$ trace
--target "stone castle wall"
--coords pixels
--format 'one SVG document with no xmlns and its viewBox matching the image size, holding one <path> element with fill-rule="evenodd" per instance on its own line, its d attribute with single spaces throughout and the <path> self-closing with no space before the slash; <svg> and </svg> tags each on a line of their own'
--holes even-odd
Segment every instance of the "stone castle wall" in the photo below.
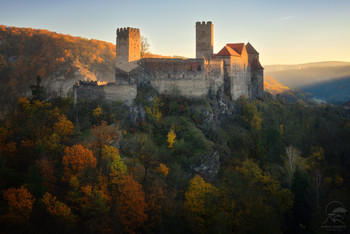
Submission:
<svg viewBox="0 0 350 234">
<path fill-rule="evenodd" d="M 105 100 L 113 100 L 111 101 L 119 100 L 125 104 L 131 106 L 137 94 L 137 88 L 136 84 L 132 85 L 133 84 L 120 84 L 116 85 L 115 83 L 110 83 L 99 86 L 97 82 L 79 81 L 73 86 L 74 98 L 75 98 L 74 102 L 82 102 L 86 100 L 98 101 Z"/>
<path fill-rule="evenodd" d="M 223 66 L 221 61 L 210 61 L 203 59 L 162 59 L 152 58 L 150 59 L 143 59 L 140 65 L 143 69 L 143 73 L 142 76 L 150 81 L 151 85 L 161 94 L 168 94 L 174 92 L 176 92 L 186 97 L 201 97 L 207 95 L 211 88 L 214 93 L 220 88 L 222 88 L 223 82 Z"/>
<path fill-rule="evenodd" d="M 108 84 L 103 86 L 104 93 L 107 100 L 119 100 L 129 106 L 130 106 L 134 103 L 133 102 L 137 95 L 137 88 L 136 84 L 121 84 L 117 85 L 112 83 L 113 84 Z"/>
</svg>

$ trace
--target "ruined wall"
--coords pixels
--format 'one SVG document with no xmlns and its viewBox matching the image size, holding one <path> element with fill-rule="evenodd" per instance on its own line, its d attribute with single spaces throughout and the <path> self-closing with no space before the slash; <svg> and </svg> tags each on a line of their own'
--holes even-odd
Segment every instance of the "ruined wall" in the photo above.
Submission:
<svg viewBox="0 0 350 234">
<path fill-rule="evenodd" d="M 80 81 L 76 83 L 75 83 L 73 87 L 74 96 L 75 102 L 82 102 L 86 100 L 90 100 L 94 101 L 99 100 L 104 100 L 105 98 L 103 87 L 98 85 L 97 82 L 91 81 Z"/>
<path fill-rule="evenodd" d="M 213 26 L 212 22 L 208 21 L 207 23 L 203 21 L 204 22 L 196 22 L 196 58 L 202 58 L 211 59 L 213 56 Z"/>
<path fill-rule="evenodd" d="M 104 94 L 106 99 L 109 100 L 118 100 L 122 101 L 126 105 L 130 106 L 132 105 L 137 94 L 137 88 L 136 84 L 118 84 L 120 85 L 112 84 L 108 84 L 103 86 Z"/>
<path fill-rule="evenodd" d="M 87 100 L 91 101 L 95 101 L 112 100 L 112 101 L 119 100 L 128 106 L 132 105 L 137 94 L 137 86 L 128 84 L 121 84 L 117 85 L 114 83 L 109 83 L 105 85 L 100 85 L 96 82 L 79 81 L 73 86 L 74 98 L 74 102 L 83 102 Z"/>
</svg>

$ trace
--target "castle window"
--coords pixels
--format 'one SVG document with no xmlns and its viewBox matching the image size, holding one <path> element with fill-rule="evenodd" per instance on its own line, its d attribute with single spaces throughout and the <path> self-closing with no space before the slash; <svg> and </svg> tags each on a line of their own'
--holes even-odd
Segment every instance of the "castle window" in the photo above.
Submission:
<svg viewBox="0 0 350 234">
<path fill-rule="evenodd" d="M 201 65 L 197 65 L 197 71 L 201 71 Z"/>
</svg>

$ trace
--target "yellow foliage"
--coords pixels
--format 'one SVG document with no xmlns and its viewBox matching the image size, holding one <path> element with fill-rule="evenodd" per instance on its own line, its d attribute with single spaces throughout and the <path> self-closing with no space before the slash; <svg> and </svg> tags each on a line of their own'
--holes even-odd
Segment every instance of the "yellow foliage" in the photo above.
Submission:
<svg viewBox="0 0 350 234">
<path fill-rule="evenodd" d="M 75 218 L 71 211 L 71 209 L 65 204 L 57 200 L 58 199 L 50 194 L 51 193 L 46 192 L 41 200 L 44 204 L 48 213 L 53 216 L 55 217 L 59 217 L 64 219 L 73 221 Z"/>
<path fill-rule="evenodd" d="M 4 199 L 8 201 L 9 207 L 9 211 L 11 214 L 18 215 L 27 219 L 29 219 L 32 209 L 33 204 L 35 200 L 27 189 L 22 186 L 21 187 L 17 189 L 13 188 L 9 188 L 8 190 L 4 192 Z"/>
<path fill-rule="evenodd" d="M 157 120 L 159 120 L 162 116 L 160 109 L 160 108 L 165 104 L 161 102 L 161 98 L 160 97 L 156 97 L 153 102 L 152 107 L 148 107 L 148 106 L 145 107 L 146 111 L 147 115 L 148 114 Z"/>
<path fill-rule="evenodd" d="M 106 144 L 102 150 L 102 160 L 104 160 L 107 164 L 111 171 L 111 174 L 115 174 L 124 175 L 127 173 L 127 168 L 124 163 L 119 154 L 119 150 L 116 148 L 112 146 L 108 146 Z"/>
<path fill-rule="evenodd" d="M 168 138 L 167 141 L 169 143 L 168 148 L 172 148 L 174 143 L 175 143 L 176 134 L 175 133 L 173 128 L 168 132 L 167 137 Z"/>
<path fill-rule="evenodd" d="M 94 109 L 93 110 L 93 114 L 95 118 L 100 118 L 100 117 L 102 114 L 102 109 L 98 104 L 98 107 Z"/>
<path fill-rule="evenodd" d="M 59 121 L 54 124 L 54 128 L 55 132 L 61 136 L 65 136 L 70 135 L 73 133 L 74 127 L 73 123 L 69 120 L 68 120 L 66 116 L 62 114 L 59 118 Z"/>
<path fill-rule="evenodd" d="M 322 160 L 324 160 L 324 151 L 322 147 L 316 146 L 312 146 L 311 149 L 311 153 L 308 157 L 308 160 L 309 164 L 311 167 L 312 168 L 318 167 Z"/>
<path fill-rule="evenodd" d="M 169 170 L 167 166 L 165 164 L 161 163 L 160 164 L 156 169 L 156 171 L 160 173 L 165 177 L 168 175 Z"/>
<path fill-rule="evenodd" d="M 284 124 L 281 124 L 280 127 L 280 132 L 282 136 L 284 132 Z"/>
<path fill-rule="evenodd" d="M 63 146 L 60 143 L 60 137 L 57 133 L 53 133 L 48 139 L 45 139 L 45 143 L 48 149 L 52 151 L 57 151 Z"/>
<path fill-rule="evenodd" d="M 217 193 L 217 189 L 214 186 L 209 183 L 206 183 L 203 178 L 202 178 L 198 175 L 195 176 L 195 177 L 190 180 L 190 184 L 189 187 L 185 193 L 185 200 L 184 207 L 187 212 L 194 213 L 197 215 L 203 215 L 207 212 L 205 204 L 206 204 L 208 195 Z"/>
<path fill-rule="evenodd" d="M 243 162 L 241 167 L 236 167 L 236 170 L 243 174 L 244 176 L 250 180 L 250 185 L 252 185 L 256 183 L 260 183 L 264 185 L 264 190 L 270 192 L 274 194 L 276 194 L 279 188 L 280 184 L 277 180 L 273 179 L 269 173 L 264 173 L 258 165 L 252 161 L 247 159 Z"/>
</svg>

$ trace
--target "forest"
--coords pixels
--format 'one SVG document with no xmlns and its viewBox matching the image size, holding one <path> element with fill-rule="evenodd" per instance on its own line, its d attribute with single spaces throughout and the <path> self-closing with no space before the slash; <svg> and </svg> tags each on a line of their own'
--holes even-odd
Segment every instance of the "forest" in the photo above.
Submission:
<svg viewBox="0 0 350 234">
<path fill-rule="evenodd" d="M 37 76 L 40 76 L 44 80 L 51 78 L 63 77 L 63 81 L 71 79 L 75 77 L 78 70 L 82 69 L 93 74 L 100 74 L 105 75 L 114 71 L 115 45 L 103 41 L 78 37 L 75 37 L 46 30 L 28 28 L 8 27 L 0 24 L 0 92 L 8 94 L 0 96 L 0 103 L 4 106 L 10 103 L 16 103 L 18 97 L 27 95 L 29 86 L 34 83 Z"/>
<path fill-rule="evenodd" d="M 264 100 L 249 100 L 244 97 L 230 103 L 232 112 L 224 117 L 220 117 L 214 99 L 208 98 L 190 100 L 179 96 L 157 95 L 151 88 L 139 93 L 135 104 L 141 110 L 136 114 L 119 102 L 82 102 L 75 104 L 72 98 L 56 97 L 44 102 L 45 89 L 38 83 L 31 86 L 32 98 L 20 97 L 0 124 L 0 230 L 7 233 L 168 233 L 326 233 L 322 226 L 326 219 L 325 208 L 330 201 L 339 201 L 349 210 L 350 125 L 349 112 L 339 107 L 328 105 L 307 105 L 301 102 L 293 104 L 267 96 Z M 349 216 L 345 216 L 343 223 L 349 223 Z"/>
</svg>

